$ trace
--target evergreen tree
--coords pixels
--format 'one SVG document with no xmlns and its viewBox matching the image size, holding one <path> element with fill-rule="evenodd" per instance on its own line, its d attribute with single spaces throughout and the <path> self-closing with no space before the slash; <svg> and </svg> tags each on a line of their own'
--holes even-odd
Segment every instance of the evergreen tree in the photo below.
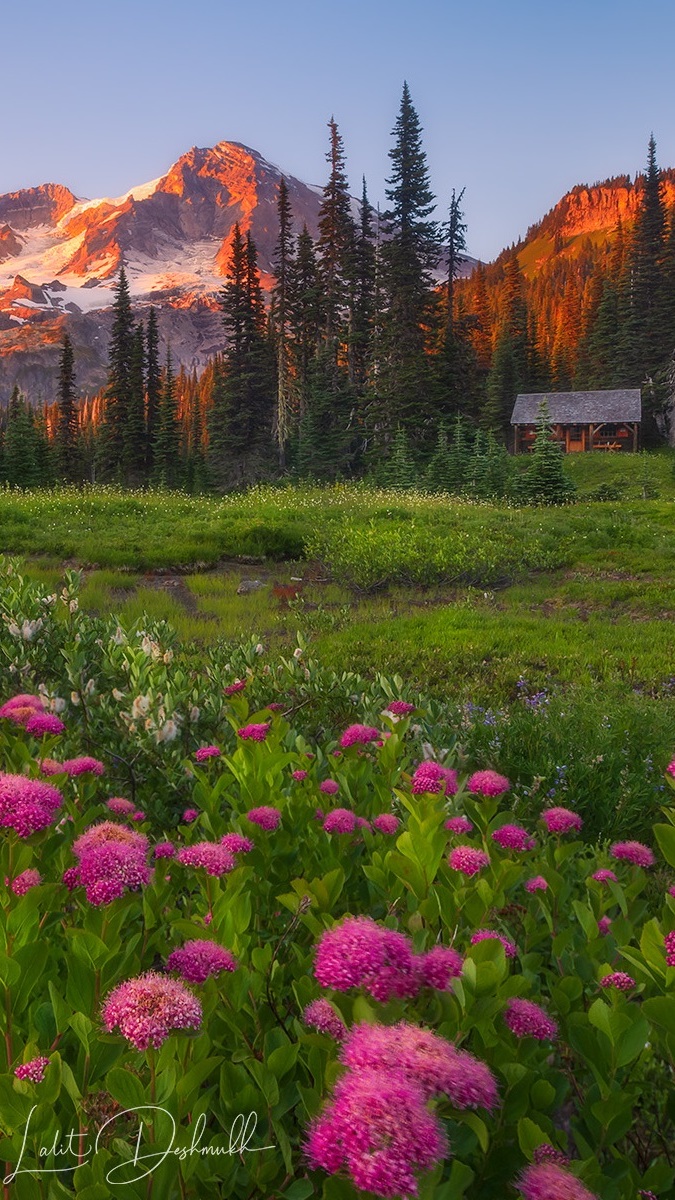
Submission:
<svg viewBox="0 0 675 1200">
<path fill-rule="evenodd" d="M 146 404 L 145 413 L 146 468 L 149 473 L 153 465 L 153 447 L 156 434 L 156 426 L 161 390 L 161 374 L 159 348 L 159 333 L 155 308 L 151 306 L 149 312 L 146 333 L 146 367 L 145 390 Z"/>
<path fill-rule="evenodd" d="M 399 426 L 393 439 L 390 452 L 386 461 L 383 476 L 384 485 L 397 490 L 409 490 L 415 487 L 417 480 L 417 472 L 413 461 L 407 436 L 403 428 Z"/>
<path fill-rule="evenodd" d="M 318 350 L 321 324 L 321 286 L 316 256 L 312 239 L 305 224 L 297 240 L 296 253 L 290 264 L 290 292 L 289 307 L 293 353 L 299 413 L 303 413 L 307 404 L 311 363 Z"/>
<path fill-rule="evenodd" d="M 135 329 L 132 341 L 128 369 L 128 407 L 124 430 L 125 481 L 129 484 L 135 485 L 142 482 L 145 471 L 147 454 L 145 400 L 145 332 L 141 321 Z"/>
<path fill-rule="evenodd" d="M 665 210 L 659 169 L 656 160 L 656 144 L 652 134 L 648 148 L 648 161 L 641 202 L 633 233 L 630 268 L 630 318 L 628 336 L 628 368 L 631 374 L 631 380 L 637 387 L 661 365 L 671 348 L 664 344 L 661 275 L 661 264 L 664 252 Z"/>
<path fill-rule="evenodd" d="M 460 492 L 465 485 L 469 477 L 471 453 L 471 447 L 466 425 L 462 415 L 458 413 L 455 420 L 452 443 L 449 456 L 448 475 L 448 491 Z"/>
<path fill-rule="evenodd" d="M 341 344 L 346 341 L 346 323 L 353 268 L 355 233 L 346 173 L 343 142 L 333 117 L 327 124 L 330 132 L 330 146 L 326 157 L 330 167 L 329 181 L 324 188 L 318 223 L 319 235 L 317 245 L 319 272 L 321 284 L 321 308 L 323 337 L 337 360 Z"/>
<path fill-rule="evenodd" d="M 435 450 L 427 466 L 425 474 L 425 487 L 432 492 L 455 492 L 455 483 L 450 456 L 450 443 L 446 423 L 442 420 L 439 425 Z"/>
<path fill-rule="evenodd" d="M 279 452 L 279 466 L 284 470 L 286 459 L 286 447 L 292 432 L 294 413 L 293 380 L 291 356 L 291 294 L 291 267 L 293 251 L 292 228 L 292 212 L 285 178 L 281 176 L 277 205 L 279 233 L 274 256 L 276 283 L 273 290 L 271 319 L 276 349 L 277 379 L 277 401 L 275 425 L 275 436 Z"/>
<path fill-rule="evenodd" d="M 516 396 L 520 390 L 520 380 L 519 365 L 509 328 L 504 326 L 499 337 L 486 383 L 485 399 L 481 415 L 481 424 L 484 429 L 491 430 L 502 438 L 507 436 L 512 411 Z"/>
<path fill-rule="evenodd" d="M 465 189 L 463 189 L 457 197 L 453 188 L 449 212 L 449 218 L 445 228 L 448 261 L 447 280 L 447 308 L 445 328 L 445 339 L 446 347 L 451 347 L 454 339 L 454 309 L 455 281 L 465 260 L 463 253 L 466 249 L 466 225 L 461 207 Z"/>
<path fill-rule="evenodd" d="M 323 345 L 310 365 L 307 401 L 298 431 L 297 468 L 301 476 L 333 481 L 350 473 L 353 434 L 349 424 L 355 399 L 345 373 L 337 366 L 330 346 Z"/>
<path fill-rule="evenodd" d="M 358 395 L 364 394 L 367 381 L 375 312 L 376 255 L 373 225 L 373 210 L 368 199 L 365 177 L 363 177 L 360 219 L 355 242 L 352 318 L 349 339 L 349 355 L 350 379 Z"/>
<path fill-rule="evenodd" d="M 167 350 L 166 366 L 163 377 L 156 423 L 156 430 L 153 451 L 153 480 L 158 486 L 170 488 L 178 486 L 180 482 L 180 429 L 177 410 L 176 383 L 169 346 Z"/>
<path fill-rule="evenodd" d="M 519 482 L 518 495 L 528 503 L 555 504 L 565 503 L 571 499 L 576 488 L 564 471 L 562 450 L 554 440 L 548 403 L 544 400 L 540 403 L 537 414 L 536 433 L 528 467 Z"/>
<path fill-rule="evenodd" d="M 57 403 L 58 414 L 54 442 L 55 455 L 58 478 L 67 482 L 74 482 L 79 478 L 80 472 L 78 437 L 78 416 L 76 404 L 76 395 L 73 347 L 69 336 L 66 332 L 63 341 L 59 361 L 59 373 Z"/>
<path fill-rule="evenodd" d="M 4 468 L 6 481 L 10 486 L 24 489 L 36 487 L 45 482 L 40 473 L 40 463 L 39 440 L 32 412 L 16 385 L 10 398 L 4 447 Z"/>
<path fill-rule="evenodd" d="M 125 444 L 125 431 L 130 409 L 130 369 L 135 331 L 126 272 L 122 266 L 114 292 L 113 321 L 109 354 L 108 383 L 105 395 L 105 408 L 98 441 L 98 476 L 104 480 L 124 480 L 126 476 L 128 442 Z"/>
</svg>

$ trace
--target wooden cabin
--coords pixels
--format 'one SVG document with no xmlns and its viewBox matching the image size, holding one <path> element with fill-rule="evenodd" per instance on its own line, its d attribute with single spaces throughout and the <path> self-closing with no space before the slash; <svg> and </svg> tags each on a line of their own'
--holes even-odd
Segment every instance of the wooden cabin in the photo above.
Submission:
<svg viewBox="0 0 675 1200">
<path fill-rule="evenodd" d="M 624 389 L 580 392 L 523 394 L 517 396 L 511 419 L 514 432 L 513 449 L 516 454 L 531 450 L 535 438 L 537 414 L 540 403 L 545 399 L 548 404 L 555 439 L 564 451 L 569 453 L 596 450 L 615 452 L 636 452 L 639 447 L 639 434 L 641 419 L 641 389 Z"/>
</svg>

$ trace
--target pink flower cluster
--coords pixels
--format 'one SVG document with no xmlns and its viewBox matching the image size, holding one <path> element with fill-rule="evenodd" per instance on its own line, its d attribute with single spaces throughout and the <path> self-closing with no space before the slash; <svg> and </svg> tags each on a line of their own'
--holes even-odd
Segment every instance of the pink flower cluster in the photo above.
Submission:
<svg viewBox="0 0 675 1200">
<path fill-rule="evenodd" d="M 487 797 L 492 797 L 502 795 L 510 789 L 511 785 L 509 780 L 504 776 L 492 770 L 482 770 L 471 775 L 467 783 L 467 789 L 470 793 L 477 794 Z"/>
<path fill-rule="evenodd" d="M 463 964 L 463 959 L 460 953 L 453 948 L 440 945 L 436 945 L 420 956 L 421 981 L 423 985 L 442 991 L 448 990 L 452 979 L 457 978 L 461 975 Z"/>
<path fill-rule="evenodd" d="M 301 782 L 308 778 L 308 772 L 305 770 L 299 769 L 292 772 L 292 779 L 298 782 Z"/>
<path fill-rule="evenodd" d="M 194 939 L 173 951 L 167 959 L 167 970 L 176 972 L 188 983 L 203 983 L 208 977 L 219 974 L 224 971 L 233 972 L 237 966 L 237 962 L 229 951 L 213 941 L 198 939 Z"/>
<path fill-rule="evenodd" d="M 54 714 L 41 711 L 35 713 L 26 721 L 25 726 L 26 731 L 30 734 L 37 737 L 44 735 L 57 735 L 63 732 L 66 728 L 64 723 Z"/>
<path fill-rule="evenodd" d="M 81 756 L 65 761 L 61 764 L 61 771 L 71 777 L 75 777 L 85 774 L 92 774 L 98 776 L 102 775 L 105 770 L 104 764 L 98 760 L 90 756 Z"/>
<path fill-rule="evenodd" d="M 492 839 L 504 849 L 510 849 L 520 852 L 531 850 L 536 846 L 536 840 L 528 834 L 524 828 L 516 824 L 505 824 L 493 832 Z"/>
<path fill-rule="evenodd" d="M 128 816 L 136 813 L 136 807 L 133 802 L 121 797 L 112 797 L 106 802 L 106 806 L 114 815 L 123 816 Z"/>
<path fill-rule="evenodd" d="M 504 1015 L 504 1019 L 510 1030 L 519 1038 L 530 1036 L 538 1040 L 555 1040 L 558 1030 L 557 1025 L 539 1005 L 527 1000 L 513 997 L 508 1003 Z"/>
<path fill-rule="evenodd" d="M 206 761 L 212 758 L 219 757 L 221 753 L 220 749 L 215 744 L 198 748 L 194 755 L 196 762 L 201 763 Z"/>
<path fill-rule="evenodd" d="M 473 934 L 471 938 L 471 944 L 477 944 L 485 940 L 496 939 L 501 942 L 507 958 L 513 958 L 517 956 L 518 950 L 516 945 L 503 935 L 495 931 L 488 929 L 480 929 Z"/>
<path fill-rule="evenodd" d="M 199 810 L 192 808 L 186 808 L 182 815 L 182 822 L 189 825 L 199 818 L 200 814 Z"/>
<path fill-rule="evenodd" d="M 390 813 L 385 813 L 377 815 L 372 822 L 374 828 L 383 834 L 392 835 L 396 833 L 399 827 L 400 823 L 399 819 L 394 815 Z"/>
<path fill-rule="evenodd" d="M 525 883 L 525 890 L 529 893 L 534 893 L 539 890 L 544 891 L 548 889 L 548 884 L 546 879 L 542 876 L 536 876 Z"/>
<path fill-rule="evenodd" d="M 110 821 L 103 821 L 89 828 L 73 843 L 73 851 L 78 861 L 78 867 L 73 869 L 73 886 L 79 884 L 85 887 L 87 900 L 96 906 L 110 903 L 128 890 L 138 890 L 149 882 L 151 873 L 147 865 L 148 839 L 143 835 Z"/>
<path fill-rule="evenodd" d="M 604 988 L 614 988 L 624 991 L 628 991 L 636 986 L 636 982 L 631 976 L 624 972 L 614 972 L 606 975 L 600 980 L 600 986 Z"/>
<path fill-rule="evenodd" d="M 247 680 L 238 680 L 224 688 L 224 693 L 227 697 L 237 693 L 245 688 L 247 684 Z"/>
<path fill-rule="evenodd" d="M 122 1035 L 138 1050 L 145 1050 L 151 1046 L 158 1049 L 174 1030 L 199 1027 L 203 1016 L 201 1003 L 182 982 L 153 971 L 149 971 L 144 974 L 119 985 L 109 994 L 102 1008 L 102 1021 L 107 1033 L 118 1027 Z"/>
<path fill-rule="evenodd" d="M 176 854 L 176 850 L 174 846 L 171 842 L 166 841 L 155 844 L 152 851 L 154 859 L 167 858 L 173 858 Z"/>
<path fill-rule="evenodd" d="M 281 814 L 279 810 L 271 806 L 260 806 L 250 810 L 246 815 L 248 820 L 257 825 L 264 830 L 269 831 L 275 831 L 281 822 Z"/>
<path fill-rule="evenodd" d="M 232 854 L 249 852 L 254 849 L 255 843 L 250 839 L 238 833 L 234 832 L 224 835 L 221 839 L 221 844 Z"/>
<path fill-rule="evenodd" d="M 490 858 L 483 850 L 463 845 L 452 849 L 448 859 L 448 865 L 452 868 L 471 878 L 490 865 Z"/>
<path fill-rule="evenodd" d="M 566 833 L 573 830 L 577 831 L 581 829 L 583 824 L 582 820 L 577 814 L 566 808 L 558 806 L 543 811 L 540 818 L 545 825 L 549 833 Z"/>
<path fill-rule="evenodd" d="M 357 826 L 357 819 L 354 813 L 344 808 L 336 808 L 327 814 L 323 821 L 323 828 L 326 833 L 349 834 L 353 833 Z"/>
<path fill-rule="evenodd" d="M 416 955 L 409 939 L 403 934 L 380 925 L 367 916 L 346 918 L 332 929 L 323 933 L 317 946 L 314 973 L 320 985 L 344 992 L 354 987 L 361 987 L 376 999 L 385 1002 L 393 997 L 412 998 L 425 986 L 446 990 L 451 980 L 461 974 L 462 958 L 453 948 L 436 946 L 426 953 Z"/>
<path fill-rule="evenodd" d="M 249 724 L 241 728 L 237 731 L 239 737 L 243 740 L 252 740 L 258 742 L 264 742 L 270 729 L 271 722 L 266 723 Z"/>
<path fill-rule="evenodd" d="M 384 712 L 393 715 L 398 718 L 403 718 L 409 716 L 415 709 L 415 705 L 401 700 L 393 700 L 388 703 Z"/>
<path fill-rule="evenodd" d="M 465 815 L 459 815 L 447 819 L 444 824 L 444 828 L 455 835 L 461 835 L 472 832 L 473 827 L 472 823 Z"/>
<path fill-rule="evenodd" d="M 611 918 L 604 916 L 598 919 L 598 934 L 605 937 L 609 932 L 612 924 Z"/>
<path fill-rule="evenodd" d="M 347 1031 L 345 1024 L 330 1003 L 324 999 L 317 999 L 304 1008 L 303 1017 L 305 1024 L 338 1042 L 343 1040 Z"/>
<path fill-rule="evenodd" d="M 339 790 L 339 784 L 334 780 L 329 778 L 321 782 L 318 790 L 324 794 L 333 795 L 337 794 Z"/>
<path fill-rule="evenodd" d="M 672 931 L 665 936 L 664 943 L 666 954 L 666 964 L 670 967 L 675 967 L 675 931 Z"/>
<path fill-rule="evenodd" d="M 18 694 L 0 706 L 0 718 L 5 718 L 20 726 L 26 727 L 27 722 L 35 715 L 44 712 L 45 704 L 41 696 L 32 694 Z"/>
<path fill-rule="evenodd" d="M 635 841 L 615 842 L 610 848 L 610 853 L 612 857 L 618 860 L 624 860 L 636 866 L 648 868 L 654 865 L 655 857 L 651 849 L 642 843 Z"/>
<path fill-rule="evenodd" d="M 234 870 L 237 864 L 231 852 L 221 844 L 203 841 L 180 849 L 176 855 L 176 861 L 182 865 L 198 868 L 203 868 L 210 876 L 219 877 Z"/>
<path fill-rule="evenodd" d="M 675 777 L 675 759 L 670 762 L 666 768 L 666 773 L 670 774 L 671 776 Z M 0 716 L 3 715 L 2 710 L 0 710 Z"/>
<path fill-rule="evenodd" d="M 42 878 L 38 870 L 30 868 L 25 870 L 12 880 L 10 886 L 15 895 L 20 896 L 24 896 L 32 887 L 39 886 L 42 882 Z"/>
<path fill-rule="evenodd" d="M 411 788 L 413 794 L 429 793 L 451 795 L 456 794 L 458 787 L 458 778 L 455 770 L 443 767 L 439 764 L 429 760 L 421 762 L 417 767 L 412 777 Z"/>
<path fill-rule="evenodd" d="M 0 827 L 13 828 L 20 837 L 27 838 L 33 833 L 46 828 L 53 823 L 57 811 L 62 805 L 62 795 L 56 788 L 41 781 L 30 779 L 25 776 L 0 773 Z"/>
<path fill-rule="evenodd" d="M 592 874 L 591 878 L 596 881 L 601 883 L 612 882 L 618 882 L 617 877 L 611 869 L 601 868 Z"/>
<path fill-rule="evenodd" d="M 549 1161 L 527 1167 L 520 1177 L 517 1184 L 524 1200 L 597 1200 L 596 1195 L 592 1193 L 572 1174 L 556 1163 Z"/>
<path fill-rule="evenodd" d="M 341 736 L 339 744 L 342 750 L 357 744 L 365 745 L 380 738 L 380 731 L 374 727 L 358 724 L 353 724 L 346 729 Z"/>
<path fill-rule="evenodd" d="M 34 1083 L 41 1083 L 44 1079 L 46 1069 L 49 1064 L 49 1057 L 40 1056 L 16 1067 L 14 1071 L 15 1076 L 21 1080 L 27 1079 Z"/>
</svg>

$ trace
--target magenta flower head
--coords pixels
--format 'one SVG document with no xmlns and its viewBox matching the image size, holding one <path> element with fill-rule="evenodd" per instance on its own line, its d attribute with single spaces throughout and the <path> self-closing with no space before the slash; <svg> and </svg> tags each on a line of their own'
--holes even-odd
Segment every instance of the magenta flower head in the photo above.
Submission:
<svg viewBox="0 0 675 1200">
<path fill-rule="evenodd" d="M 350 834 L 355 831 L 357 819 L 354 813 L 349 810 L 342 808 L 336 808 L 327 814 L 323 821 L 323 828 L 326 833 Z"/>
<path fill-rule="evenodd" d="M 319 788 L 320 791 L 325 794 L 332 795 L 336 794 L 339 790 L 339 784 L 334 779 L 326 779 L 320 783 Z"/>
<path fill-rule="evenodd" d="M 264 742 L 270 729 L 271 722 L 266 723 L 249 724 L 241 728 L 237 731 L 239 737 L 243 740 L 252 740 L 258 742 Z"/>
<path fill-rule="evenodd" d="M 530 836 L 525 829 L 516 824 L 506 824 L 493 832 L 492 839 L 504 849 L 511 849 L 517 852 L 521 852 L 533 849 L 536 845 L 535 839 Z"/>
<path fill-rule="evenodd" d="M 211 758 L 219 757 L 221 753 L 220 749 L 214 745 L 210 745 L 208 746 L 200 747 L 194 754 L 195 759 L 199 764 Z"/>
<path fill-rule="evenodd" d="M 76 867 L 72 867 L 65 870 L 62 877 L 62 881 L 68 890 L 69 891 L 73 891 L 79 884 L 79 869 Z"/>
<path fill-rule="evenodd" d="M 372 823 L 374 828 L 379 832 L 388 835 L 392 835 L 396 833 L 399 827 L 400 823 L 399 819 L 394 815 L 390 813 L 383 813 L 375 817 Z"/>
<path fill-rule="evenodd" d="M 598 927 L 598 932 L 600 936 L 607 936 L 610 930 L 612 923 L 611 918 L 604 916 L 599 918 L 597 923 Z"/>
<path fill-rule="evenodd" d="M 615 972 L 605 975 L 600 981 L 600 986 L 604 988 L 615 988 L 622 991 L 626 991 L 630 990 L 636 986 L 636 982 L 629 974 L 622 972 Z"/>
<path fill-rule="evenodd" d="M 664 946 L 666 953 L 666 964 L 670 967 L 675 967 L 675 930 L 665 935 Z"/>
<path fill-rule="evenodd" d="M 88 756 L 82 756 L 64 761 L 61 765 L 61 771 L 71 777 L 76 777 L 83 774 L 92 774 L 98 776 L 102 775 L 105 770 L 104 764 L 95 758 Z"/>
<path fill-rule="evenodd" d="M 675 885 L 671 885 L 667 890 L 667 894 L 675 898 Z"/>
<path fill-rule="evenodd" d="M 224 688 L 224 693 L 226 696 L 230 696 L 244 689 L 247 684 L 247 680 L 238 680 Z"/>
<path fill-rule="evenodd" d="M 533 1157 L 535 1164 L 539 1164 L 543 1162 L 553 1162 L 563 1166 L 569 1165 L 569 1158 L 560 1150 L 548 1143 L 544 1143 L 535 1148 L 533 1153 Z"/>
<path fill-rule="evenodd" d="M 401 700 L 392 700 L 387 705 L 384 711 L 383 715 L 392 715 L 399 719 L 409 716 L 415 709 L 415 705 Z"/>
<path fill-rule="evenodd" d="M 488 929 L 480 929 L 473 934 L 471 938 L 471 944 L 477 944 L 485 940 L 495 939 L 500 941 L 504 949 L 507 958 L 514 958 L 518 955 L 518 950 L 516 945 L 503 935 L 495 931 Z"/>
<path fill-rule="evenodd" d="M 377 740 L 380 736 L 380 731 L 373 727 L 359 724 L 355 724 L 348 727 L 341 736 L 340 741 L 340 748 L 345 749 L 356 744 L 364 745 Z"/>
<path fill-rule="evenodd" d="M 250 810 L 246 815 L 248 820 L 257 825 L 264 830 L 269 831 L 275 831 L 281 822 L 281 814 L 279 810 L 271 806 L 260 806 Z"/>
<path fill-rule="evenodd" d="M 102 1019 L 105 1030 L 111 1032 L 118 1027 L 120 1032 L 136 1050 L 145 1050 L 150 1047 L 159 1048 L 174 1030 L 200 1027 L 203 1014 L 200 1002 L 182 982 L 153 971 L 149 971 L 140 976 L 122 983 L 109 994 L 102 1008 Z"/>
<path fill-rule="evenodd" d="M 42 878 L 38 870 L 30 868 L 25 870 L 13 879 L 10 886 L 15 895 L 20 896 L 24 896 L 32 887 L 39 886 L 42 882 Z"/>
<path fill-rule="evenodd" d="M 292 772 L 292 779 L 298 782 L 301 782 L 308 778 L 308 772 L 305 770 L 299 769 Z"/>
<path fill-rule="evenodd" d="M 19 694 L 3 704 L 0 708 L 0 718 L 5 718 L 12 721 L 15 725 L 25 726 L 32 716 L 44 711 L 45 704 L 40 696 L 28 694 Z"/>
<path fill-rule="evenodd" d="M 443 767 L 439 764 L 426 759 L 418 765 L 412 777 L 411 789 L 414 794 L 432 793 L 436 794 L 455 795 L 458 789 L 458 776 L 455 770 Z"/>
<path fill-rule="evenodd" d="M 675 759 L 670 762 L 666 768 L 666 773 L 671 775 L 671 776 L 675 777 Z M 0 716 L 4 715 L 1 709 L 0 711 Z"/>
<path fill-rule="evenodd" d="M 444 991 L 449 989 L 452 979 L 457 978 L 461 975 L 463 964 L 463 957 L 453 948 L 440 945 L 436 945 L 420 956 L 421 982 L 426 986 Z"/>
<path fill-rule="evenodd" d="M 132 815 L 136 810 L 136 806 L 130 801 L 122 797 L 112 797 L 106 803 L 106 807 L 115 815 L 123 816 Z"/>
<path fill-rule="evenodd" d="M 530 1001 L 518 998 L 509 999 L 504 1015 L 504 1019 L 510 1030 L 519 1038 L 530 1036 L 538 1040 L 555 1040 L 558 1030 L 557 1025 L 540 1006 Z"/>
<path fill-rule="evenodd" d="M 39 767 L 41 774 L 48 776 L 64 773 L 63 768 L 61 763 L 51 758 L 45 758 L 40 761 Z"/>
<path fill-rule="evenodd" d="M 213 941 L 195 939 L 172 951 L 167 960 L 167 970 L 176 972 L 188 983 L 203 983 L 208 977 L 219 974 L 224 971 L 233 972 L 237 966 L 237 962 L 230 952 Z"/>
<path fill-rule="evenodd" d="M 543 811 L 540 818 L 546 827 L 548 833 L 566 833 L 573 830 L 577 831 L 581 829 L 583 824 L 582 820 L 577 814 L 566 808 L 562 807 L 553 807 Z"/>
<path fill-rule="evenodd" d="M 221 844 L 232 854 L 249 852 L 254 849 L 255 843 L 250 839 L 236 832 L 224 835 L 221 839 Z"/>
<path fill-rule="evenodd" d="M 511 785 L 509 780 L 504 776 L 492 770 L 482 770 L 471 775 L 467 783 L 467 790 L 472 793 L 481 795 L 485 797 L 492 797 L 502 795 L 510 789 Z"/>
<path fill-rule="evenodd" d="M 617 877 L 613 871 L 609 869 L 600 869 L 592 874 L 591 878 L 596 881 L 601 883 L 612 882 L 618 882 Z"/>
<path fill-rule="evenodd" d="M 421 980 L 419 959 L 413 954 L 411 942 L 404 934 L 385 928 L 366 916 L 353 917 L 349 916 L 331 930 L 325 931 L 321 936 L 316 950 L 314 975 L 321 986 L 340 991 L 361 987 L 376 999 L 385 1002 L 393 997 L 412 998 L 419 992 Z"/>
<path fill-rule="evenodd" d="M 303 1011 L 303 1020 L 306 1025 L 331 1038 L 337 1042 L 341 1042 L 347 1034 L 347 1029 L 342 1019 L 328 1001 L 324 999 L 317 999 L 309 1004 Z"/>
<path fill-rule="evenodd" d="M 154 859 L 169 858 L 173 858 L 176 854 L 176 850 L 173 844 L 168 841 L 156 843 L 152 851 Z"/>
<path fill-rule="evenodd" d="M 150 881 L 151 873 L 145 862 L 145 850 L 141 853 L 134 845 L 124 841 L 108 841 L 90 849 L 81 855 L 79 865 L 79 881 L 85 888 L 88 901 L 94 905 L 107 904 L 123 894 L 125 890 L 135 891 L 140 889 Z"/>
<path fill-rule="evenodd" d="M 444 828 L 455 835 L 463 835 L 471 832 L 473 828 L 472 822 L 465 815 L 460 815 L 446 819 L 444 824 Z"/>
<path fill-rule="evenodd" d="M 471 877 L 490 865 L 489 856 L 482 850 L 463 845 L 455 848 L 451 851 L 447 862 L 450 868 Z"/>
<path fill-rule="evenodd" d="M 61 733 L 65 730 L 65 725 L 58 717 L 53 714 L 45 712 L 36 712 L 26 721 L 25 728 L 28 733 L 38 737 L 46 734 L 53 735 L 57 735 Z"/>
<path fill-rule="evenodd" d="M 548 889 L 548 885 L 547 881 L 544 877 L 539 875 L 532 878 L 525 883 L 525 888 L 528 893 L 534 893 L 539 890 L 544 891 Z"/>
<path fill-rule="evenodd" d="M 654 865 L 655 857 L 651 849 L 642 843 L 635 841 L 615 842 L 610 848 L 610 853 L 612 857 L 618 860 L 624 860 L 636 866 L 648 868 Z"/>
<path fill-rule="evenodd" d="M 46 828 L 54 823 L 56 813 L 62 803 L 62 795 L 56 788 L 41 781 L 27 778 L 26 776 L 0 773 L 0 827 L 13 828 L 20 838 L 27 838 L 33 833 Z"/>
<path fill-rule="evenodd" d="M 41 1083 L 44 1079 L 45 1073 L 50 1061 L 47 1057 L 41 1056 L 20 1065 L 15 1068 L 14 1073 L 17 1078 L 21 1080 L 27 1079 L 34 1083 Z"/>
<path fill-rule="evenodd" d="M 110 843 L 126 845 L 141 861 L 145 860 L 149 845 L 147 837 L 140 833 L 116 822 L 106 820 L 89 827 L 73 844 L 73 851 L 76 857 L 80 859 Z"/>
<path fill-rule="evenodd" d="M 192 808 L 186 808 L 183 813 L 181 819 L 183 824 L 190 824 L 199 818 L 200 814 L 199 810 Z"/>
<path fill-rule="evenodd" d="M 572 1174 L 556 1163 L 550 1161 L 528 1166 L 518 1180 L 517 1186 L 524 1200 L 597 1200 L 596 1195 L 592 1193 Z"/>
<path fill-rule="evenodd" d="M 176 861 L 182 865 L 204 869 L 210 876 L 219 877 L 232 871 L 237 865 L 233 855 L 222 844 L 203 841 L 190 846 L 181 848 L 176 855 Z"/>
</svg>

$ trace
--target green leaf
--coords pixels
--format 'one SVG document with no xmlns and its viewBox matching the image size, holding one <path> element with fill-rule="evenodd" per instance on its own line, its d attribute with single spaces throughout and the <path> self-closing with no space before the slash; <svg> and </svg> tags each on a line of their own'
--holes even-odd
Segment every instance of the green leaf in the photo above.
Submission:
<svg viewBox="0 0 675 1200">
<path fill-rule="evenodd" d="M 653 825 L 653 830 L 660 849 L 663 856 L 671 867 L 675 867 L 675 826 L 671 825 L 660 825 Z"/>
<path fill-rule="evenodd" d="M 125 1108 L 133 1108 L 145 1105 L 146 1101 L 146 1092 L 139 1078 L 121 1066 L 110 1069 L 106 1078 L 107 1087 L 111 1095 Z"/>
<path fill-rule="evenodd" d="M 531 1161 L 533 1157 L 534 1151 L 538 1146 L 549 1142 L 551 1136 L 543 1130 L 534 1121 L 527 1117 L 523 1117 L 518 1120 L 517 1127 L 519 1146 L 525 1156 Z"/>
</svg>

